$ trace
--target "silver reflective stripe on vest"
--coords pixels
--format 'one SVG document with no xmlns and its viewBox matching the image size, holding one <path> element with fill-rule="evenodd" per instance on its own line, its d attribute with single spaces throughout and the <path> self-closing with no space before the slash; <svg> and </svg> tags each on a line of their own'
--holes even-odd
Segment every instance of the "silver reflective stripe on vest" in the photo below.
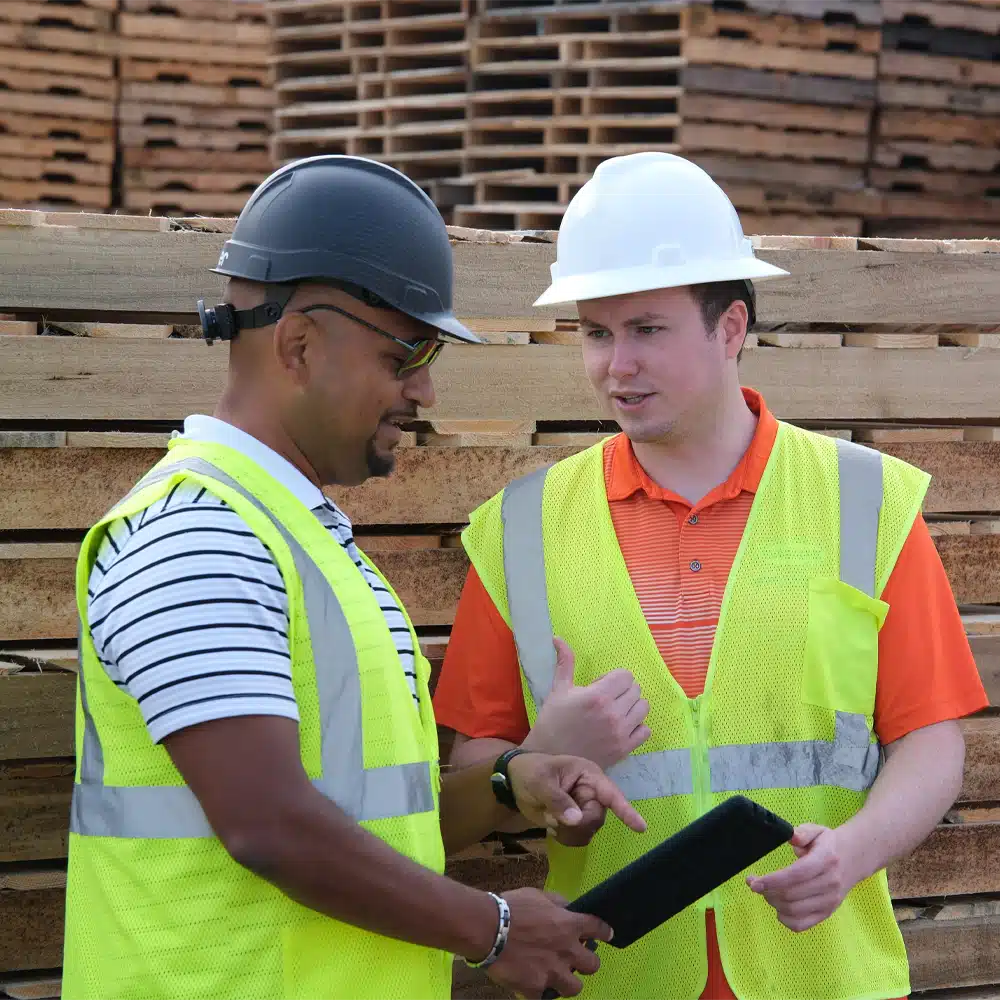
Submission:
<svg viewBox="0 0 1000 1000">
<path fill-rule="evenodd" d="M 149 473 L 128 496 L 184 470 L 209 476 L 240 493 L 271 519 L 290 548 L 302 584 L 315 662 L 320 719 L 322 776 L 312 784 L 356 821 L 382 819 L 430 811 L 434 806 L 429 762 L 365 769 L 360 680 L 355 645 L 340 603 L 317 565 L 282 524 L 241 485 L 206 460 L 193 457 Z M 194 794 L 186 787 L 103 785 L 104 761 L 98 733 L 86 699 L 85 671 L 80 670 L 80 683 L 85 726 L 79 785 L 75 785 L 71 817 L 71 831 L 85 835 L 151 839 L 212 837 L 212 831 Z"/>
<path fill-rule="evenodd" d="M 544 560 L 542 507 L 544 484 L 549 467 L 543 467 L 511 483 L 503 492 L 501 503 L 501 517 L 503 528 L 503 555 L 508 607 L 519 659 L 535 704 L 540 708 L 552 688 L 556 664 L 556 654 L 553 642 L 553 628 L 549 611 Z"/>
<path fill-rule="evenodd" d="M 658 798 L 693 793 L 691 752 L 687 749 L 657 751 L 631 755 L 606 771 L 630 801 Z"/>
<path fill-rule="evenodd" d="M 879 745 L 871 742 L 866 716 L 837 711 L 834 741 L 799 741 L 713 747 L 708 750 L 711 792 L 732 792 L 759 789 L 811 787 L 825 785 L 860 791 L 867 789 L 874 781 L 879 769 Z"/>
<path fill-rule="evenodd" d="M 709 748 L 709 760 L 712 792 L 828 785 L 858 791 L 869 788 L 877 776 L 880 760 L 879 744 L 872 743 L 866 715 L 837 712 L 834 741 L 777 742 Z M 504 490 L 501 506 L 504 569 L 509 611 L 521 667 L 536 707 L 540 709 L 552 689 L 555 667 L 543 548 L 543 495 L 547 467 L 516 480 Z M 836 440 L 840 489 L 840 580 L 875 597 L 878 524 L 883 498 L 882 454 L 840 439 Z M 633 754 L 608 771 L 631 801 L 694 792 L 689 749 Z"/>
<path fill-rule="evenodd" d="M 882 453 L 840 439 L 836 439 L 840 490 L 840 579 L 871 597 L 876 597 L 876 560 L 879 520 L 883 499 Z"/>
</svg>

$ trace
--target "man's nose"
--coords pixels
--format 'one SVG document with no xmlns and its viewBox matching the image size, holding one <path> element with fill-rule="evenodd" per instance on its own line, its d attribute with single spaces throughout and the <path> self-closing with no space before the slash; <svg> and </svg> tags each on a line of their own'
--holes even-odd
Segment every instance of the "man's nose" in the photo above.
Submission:
<svg viewBox="0 0 1000 1000">
<path fill-rule="evenodd" d="M 404 380 L 403 395 L 407 400 L 413 402 L 419 407 L 425 409 L 431 408 L 435 405 L 436 397 L 429 365 L 424 365 L 407 374 Z"/>
</svg>

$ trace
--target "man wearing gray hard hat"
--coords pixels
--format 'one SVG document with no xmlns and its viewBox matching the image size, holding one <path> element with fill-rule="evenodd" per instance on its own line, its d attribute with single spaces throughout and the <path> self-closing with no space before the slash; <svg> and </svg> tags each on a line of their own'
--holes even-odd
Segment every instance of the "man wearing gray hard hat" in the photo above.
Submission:
<svg viewBox="0 0 1000 1000">
<path fill-rule="evenodd" d="M 450 996 L 452 955 L 488 969 L 497 981 L 530 997 L 550 987 L 572 996 L 599 963 L 583 941 L 610 938 L 611 929 L 595 918 L 574 914 L 533 888 L 493 896 L 443 877 L 445 851 L 471 844 L 499 825 L 513 804 L 532 825 L 573 826 L 594 798 L 639 831 L 645 824 L 596 765 L 575 757 L 529 752 L 442 777 L 428 681 L 429 669 L 407 615 L 388 583 L 355 544 L 349 519 L 320 489 L 390 474 L 401 425 L 435 402 L 429 369 L 446 339 L 477 342 L 452 313 L 452 255 L 444 222 L 426 195 L 398 171 L 366 159 L 322 155 L 290 164 L 273 173 L 250 198 L 214 270 L 228 278 L 223 304 L 199 307 L 206 339 L 230 341 L 228 382 L 214 416 L 192 415 L 164 458 L 86 535 L 76 576 L 81 629 L 77 772 L 72 809 L 63 996 L 197 998 L 441 998 Z"/>
</svg>

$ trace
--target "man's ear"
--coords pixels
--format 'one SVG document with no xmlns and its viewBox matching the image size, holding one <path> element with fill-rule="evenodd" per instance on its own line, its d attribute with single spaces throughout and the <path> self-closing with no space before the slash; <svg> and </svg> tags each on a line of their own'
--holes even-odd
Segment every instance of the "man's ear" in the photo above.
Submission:
<svg viewBox="0 0 1000 1000">
<path fill-rule="evenodd" d="M 717 328 L 724 340 L 727 359 L 738 359 L 741 352 L 746 338 L 749 316 L 746 304 L 740 299 L 733 301 L 720 318 Z"/>
<path fill-rule="evenodd" d="M 274 357 L 280 369 L 290 377 L 296 384 L 303 385 L 308 379 L 308 345 L 315 331 L 314 324 L 309 316 L 300 312 L 292 312 L 281 317 L 274 327 L 271 336 Z"/>
</svg>

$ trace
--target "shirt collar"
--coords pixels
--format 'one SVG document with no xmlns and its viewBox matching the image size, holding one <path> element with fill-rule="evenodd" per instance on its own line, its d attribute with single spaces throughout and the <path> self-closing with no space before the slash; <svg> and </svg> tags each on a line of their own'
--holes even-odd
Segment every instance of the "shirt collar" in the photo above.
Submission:
<svg viewBox="0 0 1000 1000">
<path fill-rule="evenodd" d="M 326 502 L 326 498 L 320 489 L 285 458 L 256 438 L 227 422 L 205 415 L 192 415 L 185 419 L 183 438 L 226 446 L 234 449 L 253 461 L 288 490 L 308 508 L 312 509 Z"/>
<path fill-rule="evenodd" d="M 743 388 L 743 394 L 749 408 L 759 418 L 755 434 L 747 450 L 725 483 L 721 484 L 700 502 L 699 506 L 705 506 L 714 501 L 733 498 L 743 491 L 755 493 L 759 486 L 777 435 L 778 421 L 769 410 L 761 394 L 749 388 Z M 650 478 L 636 457 L 630 441 L 623 433 L 609 440 L 607 447 L 613 450 L 607 463 L 606 488 L 609 501 L 624 500 L 641 490 L 651 498 L 679 502 L 689 506 L 689 502 L 672 491 L 658 484 Z"/>
</svg>

